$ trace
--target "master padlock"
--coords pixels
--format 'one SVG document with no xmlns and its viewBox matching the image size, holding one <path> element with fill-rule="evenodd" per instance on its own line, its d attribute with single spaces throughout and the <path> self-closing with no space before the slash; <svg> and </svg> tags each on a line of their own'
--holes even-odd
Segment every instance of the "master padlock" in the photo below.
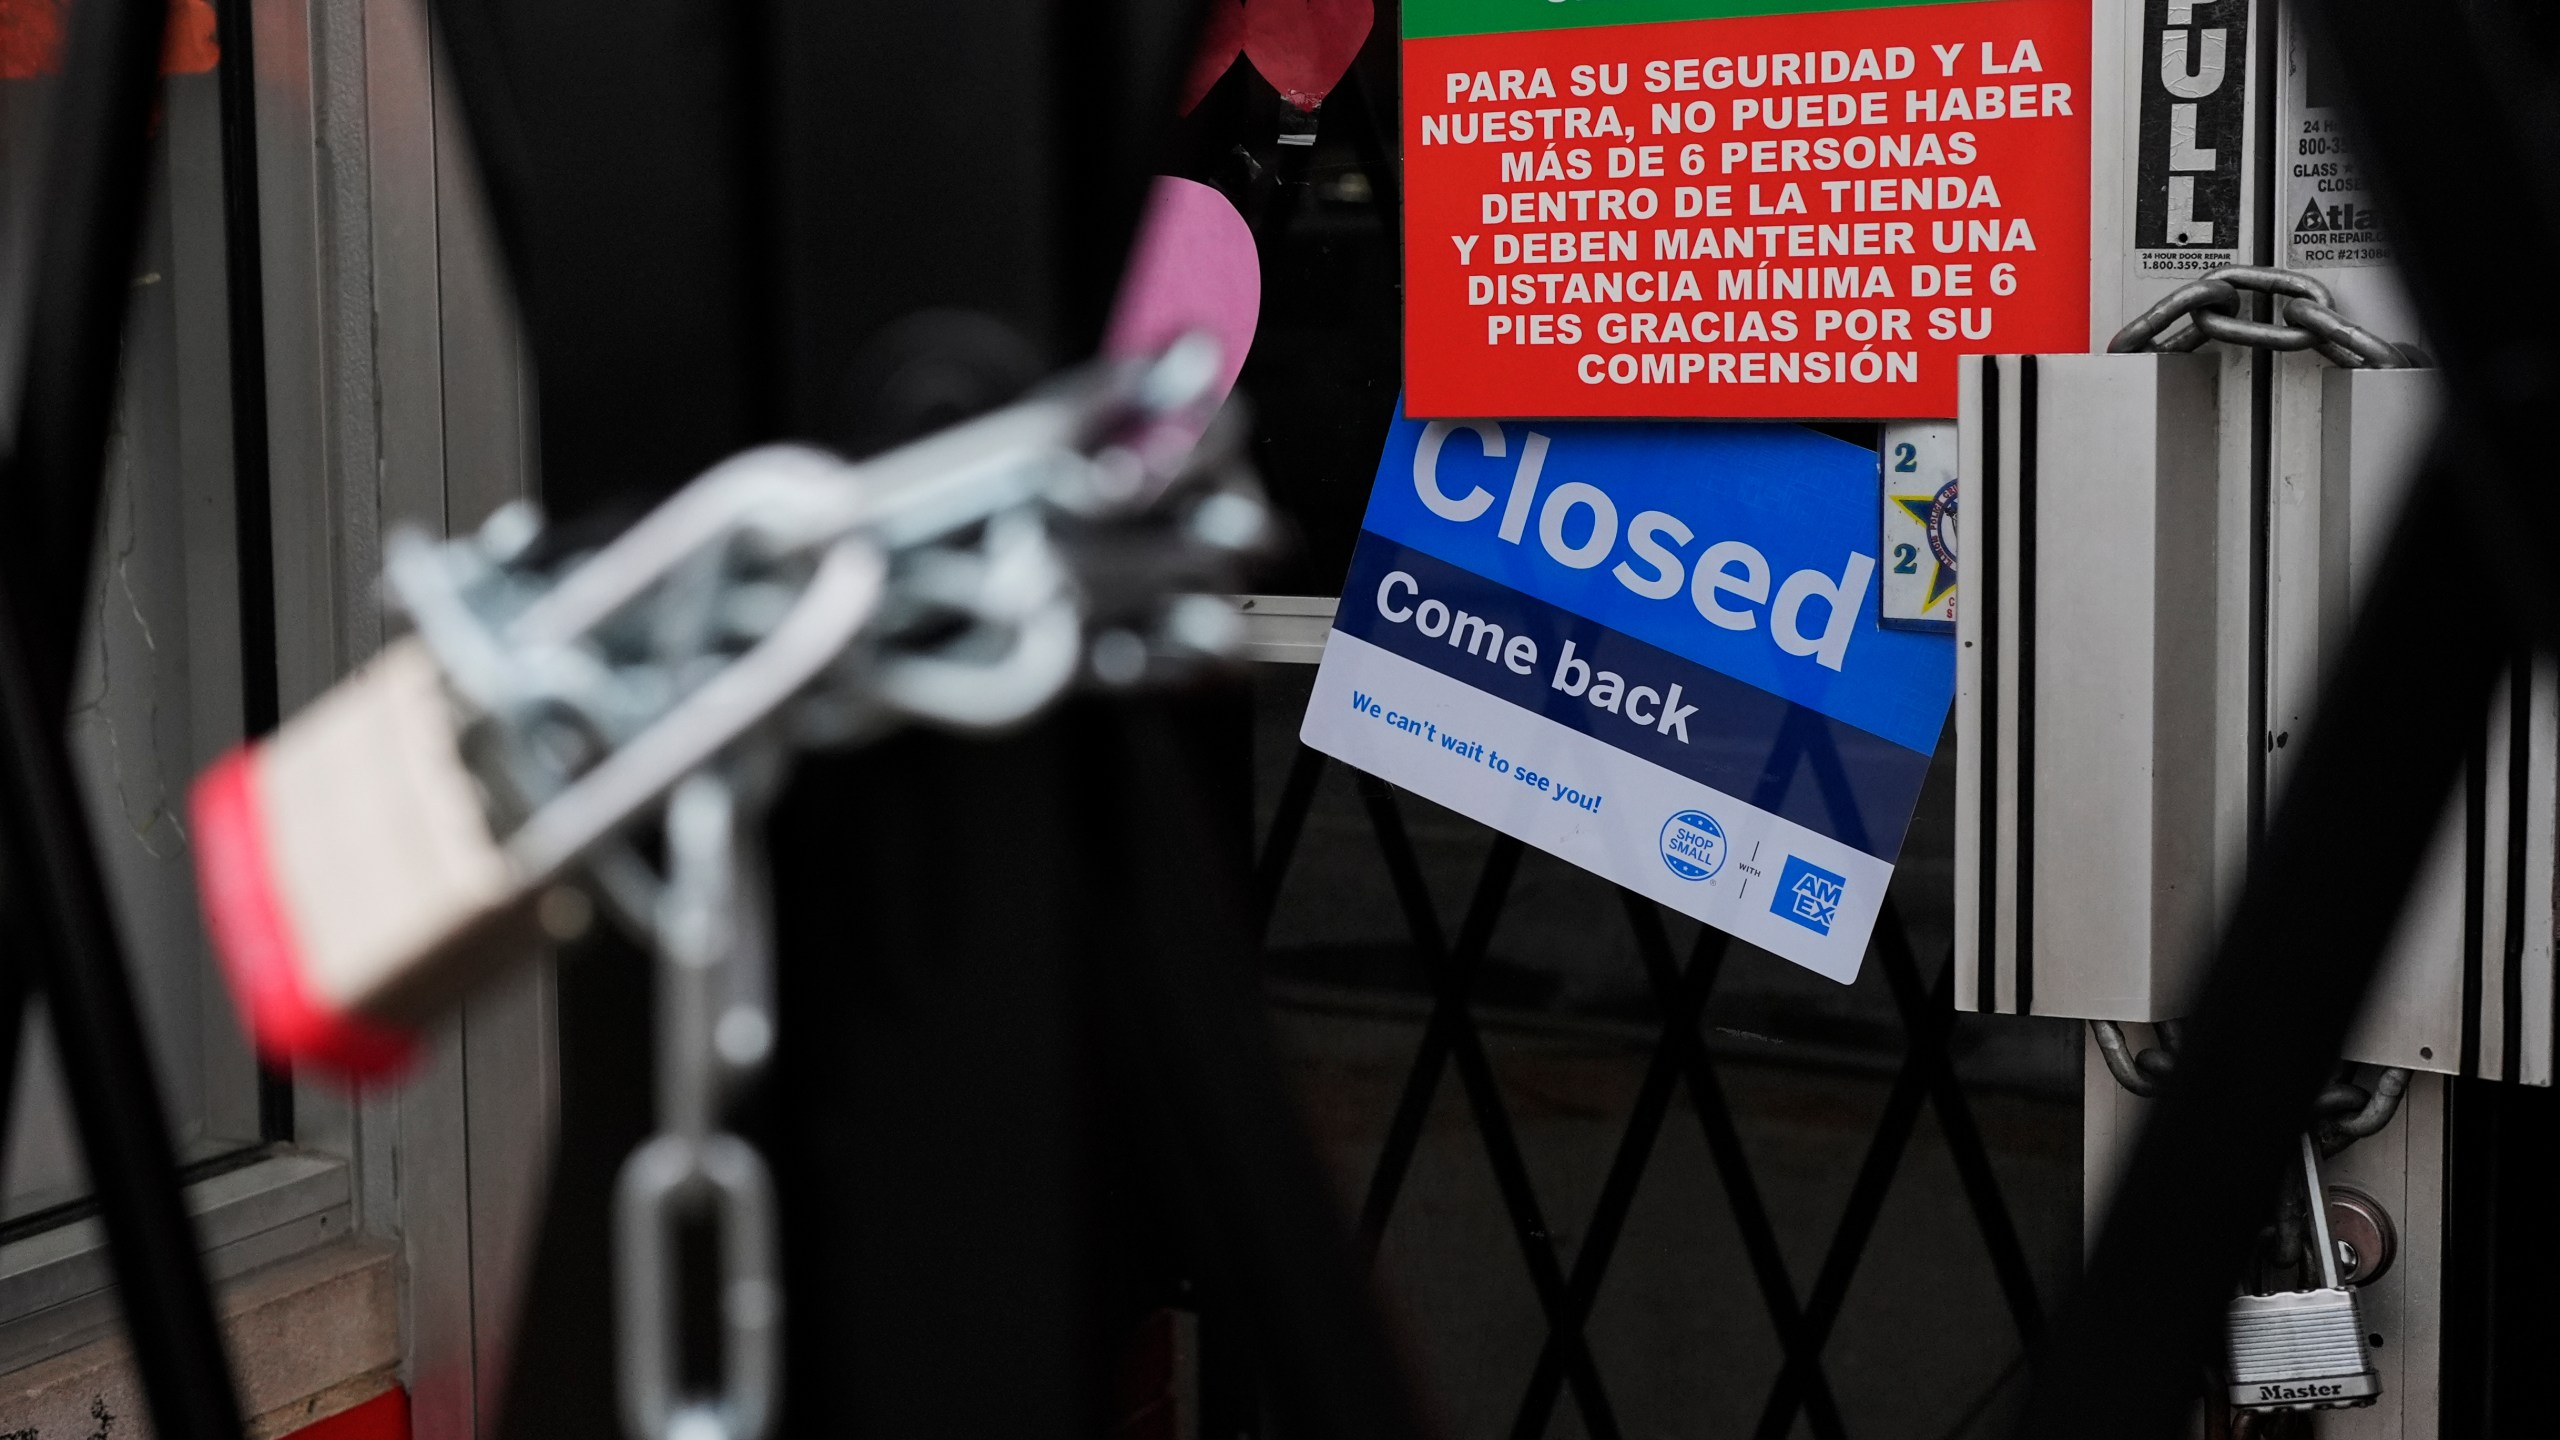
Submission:
<svg viewBox="0 0 2560 1440">
<path fill-rule="evenodd" d="M 2340 1279 L 2335 1244 L 2328 1224 L 2326 1196 L 2313 1143 L 2307 1135 L 2301 1141 L 2306 1203 L 2321 1284 L 2318 1289 L 2239 1296 L 2230 1304 L 2226 1330 L 2230 1403 L 2235 1410 L 2257 1412 L 2353 1408 L 2372 1404 L 2380 1393 L 2380 1377 L 2367 1358 L 2365 1334 L 2354 1293 Z"/>
</svg>

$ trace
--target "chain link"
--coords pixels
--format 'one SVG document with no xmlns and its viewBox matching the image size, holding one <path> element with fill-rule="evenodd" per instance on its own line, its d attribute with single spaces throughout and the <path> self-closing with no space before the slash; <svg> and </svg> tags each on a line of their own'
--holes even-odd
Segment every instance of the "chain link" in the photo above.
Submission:
<svg viewBox="0 0 2560 1440">
<path fill-rule="evenodd" d="M 2235 266 L 2221 268 L 2176 288 L 2129 321 L 2108 344 L 2109 353 L 2190 352 L 2209 341 L 2279 351 L 2314 350 L 2343 368 L 2409 368 L 2419 363 L 2415 354 L 2344 318 L 2327 286 L 2307 274 L 2270 267 Z M 2270 320 L 2255 320 L 2243 314 L 2243 292 L 2268 295 Z"/>
</svg>

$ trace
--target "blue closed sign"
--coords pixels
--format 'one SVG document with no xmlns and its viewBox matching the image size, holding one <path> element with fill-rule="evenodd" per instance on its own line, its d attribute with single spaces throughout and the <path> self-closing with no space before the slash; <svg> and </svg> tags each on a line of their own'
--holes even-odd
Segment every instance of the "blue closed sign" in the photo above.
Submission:
<svg viewBox="0 0 2560 1440">
<path fill-rule="evenodd" d="M 1876 453 L 1806 428 L 1786 425 L 1398 420 L 1392 427 L 1301 736 L 1309 744 L 1836 978 L 1852 978 L 1953 695 L 1952 637 L 1879 627 Z"/>
</svg>

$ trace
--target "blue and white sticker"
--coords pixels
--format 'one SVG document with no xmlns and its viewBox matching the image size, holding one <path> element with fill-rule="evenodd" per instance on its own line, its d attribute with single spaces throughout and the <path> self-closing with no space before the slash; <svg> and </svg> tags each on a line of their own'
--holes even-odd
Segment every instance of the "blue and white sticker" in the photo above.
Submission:
<svg viewBox="0 0 2560 1440">
<path fill-rule="evenodd" d="M 1848 885 L 1846 878 L 1791 854 L 1780 872 L 1771 912 L 1826 937 L 1832 932 Z"/>
<path fill-rule="evenodd" d="M 1697 882 L 1711 879 L 1722 869 L 1728 849 L 1723 827 L 1711 816 L 1694 808 L 1678 811 L 1664 823 L 1660 843 L 1662 857 L 1666 867 L 1683 880 Z"/>
<path fill-rule="evenodd" d="M 1879 626 L 1875 453 L 1798 426 L 1398 420 L 1391 432 L 1301 734 L 1307 744 L 1842 982 L 1854 978 L 1953 694 L 1952 639 Z"/>
</svg>

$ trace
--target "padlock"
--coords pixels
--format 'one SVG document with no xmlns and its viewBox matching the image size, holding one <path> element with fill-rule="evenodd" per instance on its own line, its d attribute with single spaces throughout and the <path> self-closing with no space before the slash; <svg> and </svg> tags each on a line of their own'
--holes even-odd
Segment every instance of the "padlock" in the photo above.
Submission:
<svg viewBox="0 0 2560 1440">
<path fill-rule="evenodd" d="M 2272 1411 L 2354 1408 L 2372 1404 L 2382 1391 L 2379 1376 L 2367 1357 L 2365 1333 L 2354 1292 L 2341 1281 L 2315 1149 L 2307 1135 L 2301 1141 L 2306 1205 L 2320 1286 L 2309 1290 L 2243 1295 L 2232 1301 L 2226 1319 L 2229 1401 L 2236 1411 Z"/>
<path fill-rule="evenodd" d="M 263 741 L 234 749 L 200 777 L 191 798 L 200 894 L 216 951 L 258 1050 L 272 1060 L 310 1061 L 353 1076 L 394 1070 L 411 1049 L 410 1029 L 511 956 L 525 955 L 542 933 L 575 930 L 580 894 L 554 886 L 567 868 L 655 804 L 679 779 L 767 717 L 839 657 L 879 600 L 885 563 L 870 545 L 847 540 L 829 550 L 805 589 L 771 633 L 535 806 L 518 827 L 500 835 L 487 788 L 465 758 L 462 738 L 475 719 L 424 640 L 404 638 Z M 628 536 L 571 576 L 652 576 L 679 562 L 637 563 L 623 552 L 651 538 Z"/>
<path fill-rule="evenodd" d="M 399 641 L 260 745 L 235 748 L 197 780 L 191 806 L 199 885 L 211 938 L 259 1051 L 272 1061 L 300 1058 L 359 1075 L 396 1067 L 412 1048 L 407 1031 L 372 1001 L 401 959 L 504 946 L 527 939 L 527 895 L 514 883 L 485 813 L 479 787 L 455 746 L 456 723 L 436 665 L 419 641 Z"/>
</svg>

